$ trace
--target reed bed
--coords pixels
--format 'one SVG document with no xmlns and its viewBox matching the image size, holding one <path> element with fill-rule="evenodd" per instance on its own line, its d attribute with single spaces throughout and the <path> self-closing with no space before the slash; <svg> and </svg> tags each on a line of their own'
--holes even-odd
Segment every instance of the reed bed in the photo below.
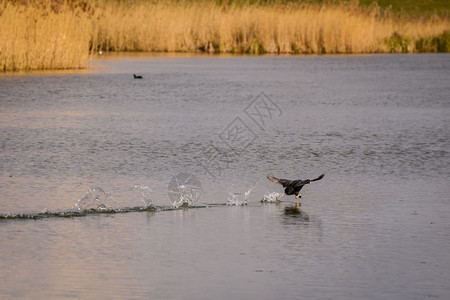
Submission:
<svg viewBox="0 0 450 300">
<path fill-rule="evenodd" d="M 268 4 L 229 3 L 224 5 L 209 1 L 142 1 L 74 0 L 64 3 L 59 0 L 42 0 L 26 5 L 8 0 L 0 0 L 0 70 L 78 68 L 86 66 L 89 54 L 105 51 L 201 52 L 218 53 L 243 53 L 260 54 L 265 53 L 290 54 L 418 52 L 450 52 L 450 17 L 446 14 L 423 17 L 399 17 L 374 5 L 364 8 L 356 2 L 325 4 L 310 4 L 272 2 Z"/>
<path fill-rule="evenodd" d="M 61 7 L 60 11 L 56 12 L 51 8 L 50 3 L 39 6 L 26 6 L 3 1 L 0 5 L 0 70 L 7 71 L 45 69 L 83 68 L 87 66 L 89 55 L 89 42 L 91 35 L 91 21 L 79 14 L 79 12 L 68 7 Z"/>
<path fill-rule="evenodd" d="M 429 17 L 420 19 L 398 18 L 374 5 L 369 7 L 361 7 L 355 2 L 344 4 L 320 5 L 315 4 L 259 5 L 218 5 L 208 2 L 160 2 L 156 3 L 142 2 L 133 5 L 117 3 L 110 3 L 97 24 L 98 28 L 96 38 L 98 49 L 110 51 L 145 51 L 190 52 L 202 51 L 224 53 L 250 53 L 254 54 L 271 53 L 302 54 L 398 52 L 419 52 L 415 43 L 421 39 L 433 39 L 450 30 L 450 19 L 445 17 Z"/>
</svg>

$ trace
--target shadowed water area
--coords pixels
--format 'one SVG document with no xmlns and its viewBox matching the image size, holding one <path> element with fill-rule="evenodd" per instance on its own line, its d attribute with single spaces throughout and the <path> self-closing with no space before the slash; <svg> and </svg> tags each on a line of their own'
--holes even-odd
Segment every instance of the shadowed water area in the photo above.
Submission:
<svg viewBox="0 0 450 300">
<path fill-rule="evenodd" d="M 164 57 L 134 56 L 103 57 L 94 61 L 92 71 L 77 73 L 42 73 L 0 75 L 0 299 L 311 299 L 448 299 L 450 295 L 450 184 L 450 87 L 450 55 L 420 55 L 326 56 L 275 56 L 247 57 L 225 56 Z M 284 210 L 293 207 L 294 196 L 284 196 L 281 203 L 274 200 L 284 189 L 265 178 L 267 174 L 289 179 L 313 179 L 324 172 L 326 177 L 303 187 L 300 211 Z"/>
</svg>

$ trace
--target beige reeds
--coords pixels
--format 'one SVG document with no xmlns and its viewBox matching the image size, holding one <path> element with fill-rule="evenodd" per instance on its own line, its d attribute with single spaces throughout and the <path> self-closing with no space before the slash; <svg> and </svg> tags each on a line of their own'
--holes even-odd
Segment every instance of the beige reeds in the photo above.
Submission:
<svg viewBox="0 0 450 300">
<path fill-rule="evenodd" d="M 408 44 L 408 53 L 416 50 L 415 44 L 420 38 L 435 37 L 450 29 L 450 19 L 445 17 L 424 19 L 412 19 L 400 18 L 384 13 L 375 5 L 370 7 L 361 7 L 354 3 L 347 4 L 319 5 L 301 5 L 297 4 L 283 5 L 230 5 L 220 6 L 210 2 L 159 1 L 155 3 L 151 2 L 138 2 L 134 4 L 108 3 L 98 20 L 97 30 L 94 34 L 99 48 L 112 51 L 145 51 L 194 52 L 198 51 L 244 53 L 362 53 L 385 52 L 402 52 L 394 42 L 399 38 Z M 388 43 L 393 38 L 394 43 Z"/>
<path fill-rule="evenodd" d="M 0 69 L 4 71 L 46 69 L 86 68 L 88 62 L 91 22 L 87 17 L 82 15 L 79 11 L 63 7 L 57 12 L 51 8 L 50 3 L 38 6 L 14 4 L 10 2 L 2 1 L 0 5 Z"/>
<path fill-rule="evenodd" d="M 219 5 L 210 1 L 194 0 L 132 1 L 91 0 L 71 0 L 71 5 L 61 4 L 63 0 L 37 0 L 41 5 L 20 5 L 7 0 L 0 0 L 0 69 L 5 70 L 74 68 L 86 67 L 89 50 L 93 53 L 100 51 L 214 52 L 221 53 L 285 53 L 300 54 L 400 52 L 450 51 L 450 18 L 446 15 L 423 18 L 400 17 L 382 10 L 375 5 L 368 7 L 359 6 L 357 2 L 321 5 L 317 4 L 285 4 L 277 3 L 261 5 L 237 4 Z"/>
</svg>

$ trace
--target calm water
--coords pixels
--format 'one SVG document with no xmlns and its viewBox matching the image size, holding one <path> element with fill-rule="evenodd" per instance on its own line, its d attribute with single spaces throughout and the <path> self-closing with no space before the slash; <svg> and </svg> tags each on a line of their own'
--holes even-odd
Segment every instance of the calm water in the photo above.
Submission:
<svg viewBox="0 0 450 300">
<path fill-rule="evenodd" d="M 55 73 L 0 76 L 0 215 L 0 299 L 443 299 L 450 299 L 450 84 L 450 55 L 309 56 L 305 57 L 132 57 L 104 58 L 93 62 L 93 72 Z M 313 178 L 324 172 L 326 177 L 303 188 L 301 214 L 285 214 L 285 207 L 292 207 L 293 196 L 285 197 L 282 203 L 260 203 L 261 199 L 283 189 L 264 178 L 269 173 L 284 178 Z M 189 197 L 198 208 L 170 210 L 173 205 L 173 185 L 184 188 L 192 177 L 195 194 Z M 80 217 L 50 217 L 31 219 L 3 218 L 23 215 L 42 216 L 44 212 L 70 214 L 92 208 L 99 212 Z M 119 211 L 127 208 L 151 206 L 158 210 L 121 213 L 100 213 L 103 208 Z M 134 80 L 133 73 L 142 75 L 144 79 Z"/>
</svg>

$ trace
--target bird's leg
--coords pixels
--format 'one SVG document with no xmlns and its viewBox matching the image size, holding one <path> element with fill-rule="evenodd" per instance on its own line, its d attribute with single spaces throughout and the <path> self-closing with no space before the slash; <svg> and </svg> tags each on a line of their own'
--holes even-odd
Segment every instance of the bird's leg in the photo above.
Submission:
<svg viewBox="0 0 450 300">
<path fill-rule="evenodd" d="M 294 197 L 297 199 L 303 197 L 301 196 L 303 195 L 299 194 Z"/>
<path fill-rule="evenodd" d="M 277 201 L 281 201 L 280 200 L 285 194 L 284 192 L 283 194 L 277 197 L 276 198 Z"/>
</svg>

